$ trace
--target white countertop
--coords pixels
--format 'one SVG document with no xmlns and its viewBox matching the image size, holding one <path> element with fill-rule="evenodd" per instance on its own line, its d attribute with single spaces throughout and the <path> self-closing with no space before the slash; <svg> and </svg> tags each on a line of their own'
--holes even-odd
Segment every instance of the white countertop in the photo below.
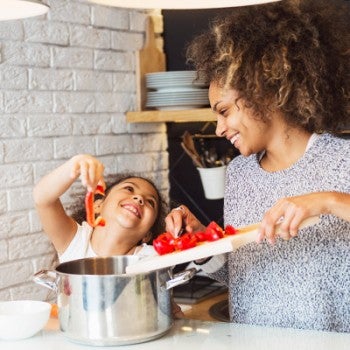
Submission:
<svg viewBox="0 0 350 350">
<path fill-rule="evenodd" d="M 160 338 L 148 342 L 131 345 L 113 346 L 105 347 L 109 349 L 132 350 L 195 350 L 221 350 L 225 349 L 244 350 L 272 350 L 276 349 L 290 350 L 350 350 L 350 333 L 342 333 L 298 330 L 290 329 L 261 327 L 217 322 L 209 322 L 185 319 L 175 321 L 174 325 L 168 333 Z M 45 329 L 29 339 L 13 341 L 0 340 L 0 350 L 84 350 L 100 349 L 104 347 L 80 345 L 69 341 L 59 329 L 57 319 L 51 319 Z"/>
</svg>

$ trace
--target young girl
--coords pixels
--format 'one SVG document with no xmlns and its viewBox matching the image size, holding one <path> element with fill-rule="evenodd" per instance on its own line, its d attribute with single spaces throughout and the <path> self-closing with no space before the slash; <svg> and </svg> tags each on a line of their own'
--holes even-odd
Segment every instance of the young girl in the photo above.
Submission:
<svg viewBox="0 0 350 350">
<path fill-rule="evenodd" d="M 35 187 L 33 192 L 35 204 L 44 230 L 52 242 L 58 254 L 60 263 L 71 260 L 90 257 L 135 254 L 142 256 L 155 254 L 152 246 L 148 245 L 163 229 L 165 210 L 163 201 L 159 192 L 150 180 L 137 176 L 126 176 L 121 178 L 112 185 L 106 188 L 105 196 L 95 200 L 94 205 L 95 214 L 103 217 L 105 221 L 105 226 L 92 227 L 86 221 L 80 220 L 84 211 L 80 210 L 72 215 L 68 215 L 61 202 L 60 198 L 79 177 L 88 191 L 95 191 L 98 184 L 105 187 L 103 176 L 104 166 L 100 161 L 89 155 L 82 155 L 75 156 L 42 178 Z"/>
</svg>

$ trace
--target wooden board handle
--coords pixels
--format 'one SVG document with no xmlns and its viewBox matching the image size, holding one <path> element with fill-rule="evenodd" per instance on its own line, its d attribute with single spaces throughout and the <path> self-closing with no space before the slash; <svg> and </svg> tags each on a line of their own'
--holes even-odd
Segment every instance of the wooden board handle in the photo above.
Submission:
<svg viewBox="0 0 350 350">
<path fill-rule="evenodd" d="M 155 36 L 154 25 L 154 21 L 152 17 L 148 17 L 146 24 L 145 41 L 144 47 L 136 53 L 136 65 L 135 69 L 136 85 L 136 97 L 137 109 L 140 111 L 146 108 L 147 97 L 147 93 L 146 80 L 145 76 L 147 73 L 160 72 L 165 71 L 166 67 L 166 61 L 165 54 L 161 50 L 157 48 Z"/>
<path fill-rule="evenodd" d="M 156 44 L 154 26 L 154 21 L 152 17 L 151 16 L 147 18 L 146 24 L 145 39 L 145 43 L 143 49 L 150 48 L 148 47 L 155 48 L 156 48 Z"/>
</svg>

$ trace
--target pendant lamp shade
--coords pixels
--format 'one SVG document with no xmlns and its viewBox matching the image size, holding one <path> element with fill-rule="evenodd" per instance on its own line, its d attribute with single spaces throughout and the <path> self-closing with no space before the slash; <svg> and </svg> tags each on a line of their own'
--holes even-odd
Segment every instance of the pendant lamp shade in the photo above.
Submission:
<svg viewBox="0 0 350 350">
<path fill-rule="evenodd" d="M 235 7 L 240 6 L 262 4 L 264 3 L 280 1 L 281 0 L 87 0 L 90 2 L 102 5 L 127 8 L 152 9 L 201 9 Z"/>
<path fill-rule="evenodd" d="M 37 0 L 0 0 L 0 21 L 20 19 L 30 17 L 42 15 L 48 12 L 49 8 L 48 6 Z"/>
</svg>

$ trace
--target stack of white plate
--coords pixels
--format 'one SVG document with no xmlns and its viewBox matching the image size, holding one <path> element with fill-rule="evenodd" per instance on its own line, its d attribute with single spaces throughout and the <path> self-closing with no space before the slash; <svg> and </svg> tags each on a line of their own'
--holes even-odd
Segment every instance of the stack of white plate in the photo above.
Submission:
<svg viewBox="0 0 350 350">
<path fill-rule="evenodd" d="M 167 72 L 159 72 L 146 74 L 146 85 L 148 90 L 146 107 L 150 107 L 162 110 L 168 110 L 191 109 L 204 107 L 209 105 L 208 94 L 208 86 L 200 81 L 196 80 L 196 71 L 169 71 Z"/>
</svg>

